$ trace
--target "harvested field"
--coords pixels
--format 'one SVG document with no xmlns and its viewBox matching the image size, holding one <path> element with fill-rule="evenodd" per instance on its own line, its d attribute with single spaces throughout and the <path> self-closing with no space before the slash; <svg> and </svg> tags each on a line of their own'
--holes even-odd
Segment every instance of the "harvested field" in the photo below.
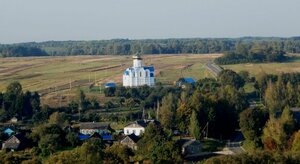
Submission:
<svg viewBox="0 0 300 164">
<path fill-rule="evenodd" d="M 43 95 L 57 91 L 70 89 L 70 82 L 72 89 L 81 86 L 89 86 L 96 82 L 101 84 L 112 81 L 117 83 L 121 83 L 123 71 L 128 67 L 132 65 L 132 61 L 131 56 L 68 56 L 66 57 L 42 57 L 0 58 L 0 91 L 4 91 L 8 84 L 13 81 L 20 81 L 25 91 L 26 90 L 37 91 L 43 94 Z M 210 77 L 211 76 L 204 71 L 203 64 L 214 59 L 216 57 L 221 55 L 217 54 L 209 54 L 189 55 L 185 54 L 179 55 L 147 55 L 143 56 L 145 65 L 153 65 L 156 70 L 157 81 L 164 83 L 171 83 L 182 76 L 191 77 L 198 79 L 206 77 Z"/>
</svg>

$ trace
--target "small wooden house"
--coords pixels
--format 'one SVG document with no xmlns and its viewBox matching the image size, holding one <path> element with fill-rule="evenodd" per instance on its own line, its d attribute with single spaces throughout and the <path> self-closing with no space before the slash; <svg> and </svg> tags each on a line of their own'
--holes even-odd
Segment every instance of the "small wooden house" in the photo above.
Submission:
<svg viewBox="0 0 300 164">
<path fill-rule="evenodd" d="M 18 121 L 17 117 L 14 117 L 10 119 L 10 123 L 14 123 L 14 124 L 18 122 Z"/>
<path fill-rule="evenodd" d="M 27 142 L 27 139 L 21 134 L 17 134 L 10 137 L 10 138 L 2 143 L 2 149 L 10 149 L 12 151 L 23 149 L 24 149 Z"/>
<path fill-rule="evenodd" d="M 123 139 L 120 141 L 121 144 L 127 146 L 132 149 L 135 150 L 137 150 L 138 146 L 137 147 L 137 143 L 140 138 L 133 133 L 129 135 L 128 135 Z"/>
</svg>

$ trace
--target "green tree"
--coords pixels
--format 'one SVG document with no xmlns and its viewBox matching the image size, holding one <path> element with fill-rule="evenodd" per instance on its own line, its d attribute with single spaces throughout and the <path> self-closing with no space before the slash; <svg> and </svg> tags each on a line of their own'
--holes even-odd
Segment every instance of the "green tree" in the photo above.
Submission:
<svg viewBox="0 0 300 164">
<path fill-rule="evenodd" d="M 295 134 L 294 139 L 292 143 L 292 149 L 291 147 L 292 151 L 297 152 L 299 152 L 300 150 L 300 130 L 298 130 Z"/>
<path fill-rule="evenodd" d="M 280 118 L 277 119 L 271 116 L 264 129 L 262 138 L 265 148 L 269 150 L 280 150 L 278 151 L 286 150 L 288 146 L 288 141 L 295 128 L 295 122 L 293 119 L 291 112 L 289 108 L 285 108 L 282 113 Z"/>
<path fill-rule="evenodd" d="M 245 82 L 240 76 L 240 75 L 235 72 L 231 70 L 223 70 L 223 72 L 222 70 L 218 76 L 218 78 L 220 82 L 223 86 L 229 85 L 235 87 L 237 89 L 238 89 L 244 86 Z"/>
<path fill-rule="evenodd" d="M 293 117 L 292 111 L 291 111 L 289 107 L 285 107 L 281 115 L 280 120 L 279 120 L 282 125 L 284 130 L 287 135 L 287 136 L 291 136 L 294 131 L 296 127 L 296 123 Z"/>
<path fill-rule="evenodd" d="M 65 139 L 65 134 L 63 130 L 58 125 L 54 124 L 42 124 L 34 129 L 30 136 L 32 140 L 36 143 L 38 143 L 39 148 L 41 149 L 43 157 L 44 156 L 48 156 L 48 155 L 52 154 L 63 146 L 65 142 L 64 137 Z"/>
<path fill-rule="evenodd" d="M 247 109 L 240 113 L 239 124 L 242 132 L 246 140 L 253 144 L 254 147 L 256 147 L 260 146 L 261 142 L 260 137 L 262 135 L 262 131 L 265 124 L 267 120 L 268 116 L 267 112 L 263 110 L 258 108 L 253 108 L 255 109 Z"/>
<path fill-rule="evenodd" d="M 79 138 L 77 133 L 73 132 L 69 132 L 69 134 L 68 132 L 65 138 L 69 145 L 71 145 L 73 147 L 79 144 L 79 142 L 78 138 Z"/>
<path fill-rule="evenodd" d="M 201 138 L 201 127 L 200 127 L 196 111 L 194 110 L 193 109 L 192 114 L 190 119 L 190 123 L 189 130 L 191 135 L 198 140 L 202 139 Z"/>
<path fill-rule="evenodd" d="M 118 163 L 130 163 L 130 157 L 134 155 L 133 151 L 129 148 L 119 143 L 117 143 L 105 149 L 105 153 L 106 155 L 105 160 L 109 162 Z"/>
<path fill-rule="evenodd" d="M 82 110 L 83 111 L 87 109 L 87 105 L 86 96 L 83 91 L 84 90 L 79 89 L 77 92 L 77 99 L 76 97 L 77 101 L 79 110 Z"/>
<path fill-rule="evenodd" d="M 146 127 L 145 132 L 141 139 L 138 142 L 138 148 L 137 155 L 141 157 L 141 158 L 145 160 L 147 159 L 151 161 L 153 163 L 169 163 L 171 162 L 176 163 L 180 163 L 181 159 L 180 154 L 181 154 L 180 147 L 166 134 L 162 128 L 152 123 Z"/>
<path fill-rule="evenodd" d="M 268 84 L 267 89 L 266 89 L 264 98 L 265 100 L 266 105 L 269 109 L 270 113 L 271 114 L 275 115 L 274 114 L 282 109 L 281 101 L 283 101 L 280 98 L 279 93 L 277 89 L 276 85 L 275 85 L 270 81 Z"/>
<path fill-rule="evenodd" d="M 67 123 L 66 117 L 65 113 L 55 112 L 54 113 L 50 115 L 49 120 L 48 119 L 49 124 L 55 124 L 63 128 Z"/>
<path fill-rule="evenodd" d="M 162 100 L 162 104 L 159 111 L 159 120 L 164 127 L 169 129 L 173 127 L 174 125 L 175 118 L 176 112 L 176 100 L 173 94 L 171 93 L 167 94 Z"/>
<path fill-rule="evenodd" d="M 80 147 L 80 153 L 81 159 L 85 159 L 83 160 L 87 162 L 85 163 L 96 164 L 100 162 L 98 161 L 102 161 L 104 158 L 104 143 L 102 139 L 95 138 L 91 138 Z"/>
<path fill-rule="evenodd" d="M 6 91 L 4 95 L 4 108 L 7 112 L 10 117 L 17 115 L 22 116 L 23 106 L 24 108 L 23 94 L 22 87 L 20 83 L 18 82 L 12 82 L 7 86 Z"/>
<path fill-rule="evenodd" d="M 104 93 L 106 97 L 114 97 L 115 96 L 116 88 L 114 87 L 109 87 L 104 89 Z"/>
</svg>

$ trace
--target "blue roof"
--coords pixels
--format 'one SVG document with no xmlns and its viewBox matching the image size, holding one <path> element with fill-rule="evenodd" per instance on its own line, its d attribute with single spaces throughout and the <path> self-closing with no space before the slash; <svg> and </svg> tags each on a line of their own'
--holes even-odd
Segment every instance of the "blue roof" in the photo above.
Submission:
<svg viewBox="0 0 300 164">
<path fill-rule="evenodd" d="M 194 84 L 195 82 L 196 81 L 192 78 L 184 78 L 184 80 L 187 84 L 188 83 Z"/>
<path fill-rule="evenodd" d="M 145 70 L 149 70 L 150 72 L 154 72 L 154 67 L 150 66 L 148 66 L 144 67 Z"/>
<path fill-rule="evenodd" d="M 90 138 L 90 136 L 88 135 L 80 134 L 79 137 L 80 140 L 85 140 Z"/>
<path fill-rule="evenodd" d="M 14 132 L 11 128 L 7 128 L 4 132 L 4 133 L 9 134 L 13 133 Z"/>
<path fill-rule="evenodd" d="M 107 83 L 106 82 L 105 87 L 116 87 L 116 84 L 114 83 Z"/>
<path fill-rule="evenodd" d="M 103 140 L 112 140 L 112 135 L 102 135 Z"/>
<path fill-rule="evenodd" d="M 129 71 L 125 70 L 127 71 L 124 71 L 124 75 L 129 75 Z"/>
</svg>

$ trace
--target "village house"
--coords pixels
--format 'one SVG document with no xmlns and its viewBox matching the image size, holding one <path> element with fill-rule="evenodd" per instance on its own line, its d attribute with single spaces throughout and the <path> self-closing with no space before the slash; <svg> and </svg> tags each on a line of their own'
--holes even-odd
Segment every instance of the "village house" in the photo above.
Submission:
<svg viewBox="0 0 300 164">
<path fill-rule="evenodd" d="M 10 123 L 13 123 L 14 124 L 18 122 L 18 119 L 15 117 L 14 117 L 10 119 Z"/>
<path fill-rule="evenodd" d="M 125 127 L 124 128 L 124 134 L 126 135 L 135 134 L 136 136 L 140 136 L 143 132 L 144 134 L 145 128 L 147 124 L 143 122 L 140 122 L 136 121 L 136 122 L 130 124 Z"/>
<path fill-rule="evenodd" d="M 145 132 L 145 130 L 146 126 L 150 123 L 159 124 L 159 122 L 155 120 L 140 120 L 136 121 L 132 123 L 131 123 L 124 127 L 124 134 L 126 135 L 135 134 L 136 136 L 140 136 L 141 134 Z"/>
<path fill-rule="evenodd" d="M 27 139 L 21 134 L 17 134 L 10 137 L 10 138 L 2 143 L 2 149 L 10 149 L 12 151 L 19 150 L 25 148 L 26 142 L 27 144 Z"/>
<path fill-rule="evenodd" d="M 200 153 L 202 149 L 202 146 L 200 141 L 193 139 L 180 139 L 182 140 L 178 141 L 182 148 L 182 154 L 186 156 L 190 155 L 194 155 Z"/>
<path fill-rule="evenodd" d="M 186 86 L 186 84 L 195 85 L 195 80 L 193 78 L 189 78 L 185 77 L 187 78 L 180 78 L 177 82 L 176 80 L 176 85 L 180 87 L 185 88 Z"/>
<path fill-rule="evenodd" d="M 110 87 L 115 88 L 117 86 L 116 83 L 110 82 L 105 84 L 105 88 L 112 88 Z"/>
<path fill-rule="evenodd" d="M 4 130 L 4 134 L 9 135 L 7 136 L 11 136 L 14 132 L 15 134 L 14 130 L 11 129 L 11 128 L 7 128 Z"/>
<path fill-rule="evenodd" d="M 120 141 L 121 144 L 130 148 L 134 150 L 137 150 L 138 146 L 137 147 L 137 143 L 140 138 L 133 133 L 133 134 L 128 135 L 123 139 Z"/>
<path fill-rule="evenodd" d="M 85 123 L 80 123 L 80 133 L 86 135 L 94 135 L 92 134 L 97 133 L 101 135 L 105 134 L 110 133 L 110 127 L 109 123 L 99 122 L 83 122 Z"/>
</svg>

